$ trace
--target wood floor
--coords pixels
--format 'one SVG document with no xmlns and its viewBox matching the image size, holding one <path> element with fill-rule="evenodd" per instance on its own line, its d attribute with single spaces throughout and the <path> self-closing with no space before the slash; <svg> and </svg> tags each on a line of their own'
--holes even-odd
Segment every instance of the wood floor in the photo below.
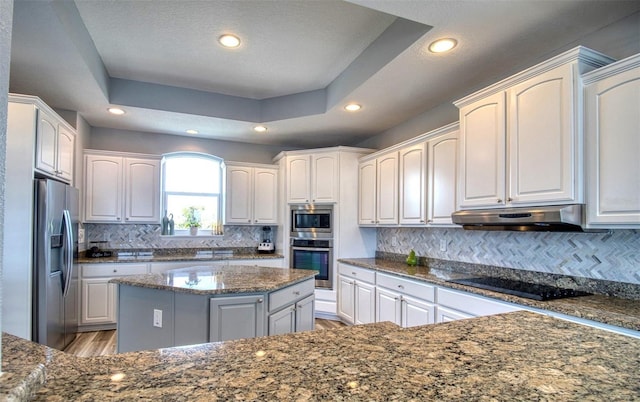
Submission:
<svg viewBox="0 0 640 402">
<path fill-rule="evenodd" d="M 78 334 L 75 339 L 64 351 L 80 357 L 88 357 L 110 355 L 116 353 L 116 330 L 109 331 L 83 332 Z M 324 319 L 316 319 L 315 322 L 316 329 L 332 329 L 346 326 L 345 324 L 339 321 L 328 320 Z"/>
</svg>

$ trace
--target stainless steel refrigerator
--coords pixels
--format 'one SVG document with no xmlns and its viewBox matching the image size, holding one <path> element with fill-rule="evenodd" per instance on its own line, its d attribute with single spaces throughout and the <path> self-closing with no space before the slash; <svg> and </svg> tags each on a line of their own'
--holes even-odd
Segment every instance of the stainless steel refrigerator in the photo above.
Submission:
<svg viewBox="0 0 640 402">
<path fill-rule="evenodd" d="M 33 284 L 33 305 L 32 340 L 51 347 L 62 350 L 75 338 L 78 325 L 78 278 L 76 262 L 77 258 L 77 233 L 79 218 L 79 194 L 77 189 L 63 183 L 47 179 L 35 179 L 34 245 Z"/>
</svg>

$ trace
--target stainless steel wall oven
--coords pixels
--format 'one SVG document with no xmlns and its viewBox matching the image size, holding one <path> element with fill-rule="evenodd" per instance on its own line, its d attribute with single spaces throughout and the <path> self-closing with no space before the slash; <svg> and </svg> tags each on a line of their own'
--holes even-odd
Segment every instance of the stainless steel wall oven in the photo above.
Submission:
<svg viewBox="0 0 640 402">
<path fill-rule="evenodd" d="M 333 241 L 330 239 L 301 239 L 291 238 L 290 257 L 291 267 L 297 269 L 306 269 L 320 271 L 315 277 L 315 284 L 317 288 L 323 288 L 332 289 L 333 281 Z"/>
</svg>

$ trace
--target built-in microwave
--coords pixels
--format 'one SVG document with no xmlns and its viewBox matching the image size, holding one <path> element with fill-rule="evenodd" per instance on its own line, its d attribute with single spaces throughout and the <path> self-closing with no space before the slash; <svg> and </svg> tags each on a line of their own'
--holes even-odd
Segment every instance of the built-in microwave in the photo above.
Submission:
<svg viewBox="0 0 640 402">
<path fill-rule="evenodd" d="M 333 208 L 330 206 L 317 206 L 306 204 L 304 205 L 291 205 L 290 211 L 291 215 L 291 232 L 290 236 L 294 238 L 333 238 Z"/>
</svg>

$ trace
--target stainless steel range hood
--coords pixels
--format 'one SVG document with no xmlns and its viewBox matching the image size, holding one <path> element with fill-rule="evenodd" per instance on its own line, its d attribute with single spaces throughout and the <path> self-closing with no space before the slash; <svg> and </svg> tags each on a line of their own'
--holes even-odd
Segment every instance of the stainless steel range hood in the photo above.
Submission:
<svg viewBox="0 0 640 402">
<path fill-rule="evenodd" d="M 549 231 L 582 232 L 583 210 L 583 204 L 573 204 L 571 205 L 528 207 L 456 211 L 451 215 L 454 223 L 461 225 L 468 230 L 496 230 L 519 231 Z"/>
</svg>

